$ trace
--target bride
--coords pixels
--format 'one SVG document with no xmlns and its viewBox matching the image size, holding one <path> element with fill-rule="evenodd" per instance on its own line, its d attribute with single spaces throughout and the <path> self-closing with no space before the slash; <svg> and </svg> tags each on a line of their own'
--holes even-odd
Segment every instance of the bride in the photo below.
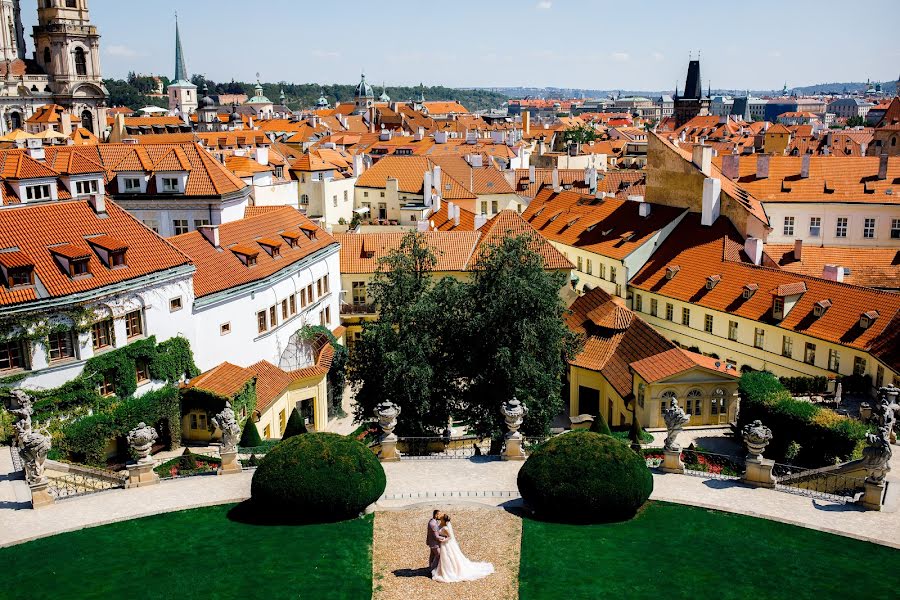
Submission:
<svg viewBox="0 0 900 600">
<path fill-rule="evenodd" d="M 472 562 L 463 554 L 457 541 L 450 522 L 450 515 L 444 514 L 440 520 L 441 528 L 441 534 L 448 539 L 441 544 L 439 564 L 432 572 L 432 577 L 436 582 L 449 583 L 475 580 L 486 577 L 494 572 L 494 566 L 488 562 Z"/>
</svg>

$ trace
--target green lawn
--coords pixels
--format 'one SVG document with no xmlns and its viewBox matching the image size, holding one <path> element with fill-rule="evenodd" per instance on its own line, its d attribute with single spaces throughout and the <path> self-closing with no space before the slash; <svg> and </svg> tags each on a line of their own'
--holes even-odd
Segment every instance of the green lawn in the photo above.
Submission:
<svg viewBox="0 0 900 600">
<path fill-rule="evenodd" d="M 0 560 L 8 579 L 0 588 L 1 598 L 204 598 L 249 600 L 254 598 L 367 599 L 371 597 L 372 517 L 331 524 L 301 525 L 252 525 L 231 520 L 226 516 L 233 505 L 223 505 L 160 515 L 67 533 L 0 550 Z"/>
<path fill-rule="evenodd" d="M 715 599 L 780 598 L 823 600 L 829 598 L 897 598 L 900 593 L 900 572 L 896 568 L 900 550 L 775 522 L 686 506 L 656 502 L 648 504 L 635 519 L 622 523 L 586 526 L 554 524 L 525 519 L 523 526 L 520 590 L 520 600 L 603 598 L 653 599 L 668 598 Z"/>
</svg>

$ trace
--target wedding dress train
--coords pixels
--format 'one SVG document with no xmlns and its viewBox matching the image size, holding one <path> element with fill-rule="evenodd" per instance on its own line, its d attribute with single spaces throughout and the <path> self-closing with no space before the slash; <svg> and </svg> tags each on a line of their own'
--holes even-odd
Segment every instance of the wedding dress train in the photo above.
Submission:
<svg viewBox="0 0 900 600">
<path fill-rule="evenodd" d="M 476 580 L 486 577 L 494 572 L 494 566 L 488 562 L 472 562 L 463 553 L 456 540 L 451 524 L 448 523 L 445 528 L 448 540 L 441 545 L 440 560 L 437 568 L 432 571 L 432 577 L 436 582 L 449 583 Z"/>
</svg>

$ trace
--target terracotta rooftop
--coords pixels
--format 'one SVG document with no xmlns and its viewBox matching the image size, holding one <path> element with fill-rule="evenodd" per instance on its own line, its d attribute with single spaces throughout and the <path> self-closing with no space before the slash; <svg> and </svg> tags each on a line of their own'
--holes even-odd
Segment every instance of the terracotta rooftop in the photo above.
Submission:
<svg viewBox="0 0 900 600">
<path fill-rule="evenodd" d="M 386 187 L 388 178 L 394 178 L 398 180 L 398 191 L 419 195 L 423 195 L 424 173 L 433 169 L 435 163 L 430 159 L 419 156 L 388 156 L 378 160 L 375 164 L 364 172 L 357 180 L 356 187 L 381 189 Z M 476 195 L 469 190 L 468 186 L 458 181 L 450 174 L 442 170 L 440 196 L 446 200 L 465 199 L 475 199 Z"/>
<path fill-rule="evenodd" d="M 386 256 L 391 252 L 398 249 L 405 233 L 343 233 L 333 236 L 341 244 L 340 261 L 342 274 L 362 274 L 373 273 L 378 270 L 378 260 Z M 435 271 L 448 272 L 465 271 L 480 239 L 480 234 L 473 231 L 441 231 L 437 232 L 427 232 L 423 234 L 436 259 Z"/>
<path fill-rule="evenodd" d="M 254 370 L 240 367 L 228 362 L 224 362 L 190 380 L 184 387 L 190 389 L 199 389 L 229 399 L 241 392 L 247 383 L 256 377 Z"/>
<path fill-rule="evenodd" d="M 535 183 L 530 182 L 529 169 L 515 169 L 513 187 L 519 195 L 528 198 L 535 198 L 542 188 L 552 186 L 552 169 L 539 169 L 535 168 Z M 588 188 L 584 181 L 584 169 L 559 169 L 559 185 L 564 188 L 568 186 L 576 190 L 587 192 Z"/>
<path fill-rule="evenodd" d="M 766 244 L 765 251 L 778 266 L 787 271 L 821 278 L 825 264 L 837 265 L 848 270 L 844 277 L 845 283 L 867 287 L 887 289 L 900 289 L 900 249 L 894 248 L 848 247 L 825 247 L 809 245 L 803 245 L 801 256 L 802 260 L 798 262 L 794 257 L 794 244 L 784 245 Z"/>
</svg>

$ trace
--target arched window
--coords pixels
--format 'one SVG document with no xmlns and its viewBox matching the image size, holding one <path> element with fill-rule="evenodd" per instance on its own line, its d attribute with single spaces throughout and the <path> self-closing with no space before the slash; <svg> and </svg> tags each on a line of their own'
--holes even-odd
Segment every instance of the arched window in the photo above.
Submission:
<svg viewBox="0 0 900 600">
<path fill-rule="evenodd" d="M 725 403 L 725 390 L 721 388 L 717 388 L 712 394 L 711 405 L 711 416 L 715 417 L 726 414 Z"/>
<path fill-rule="evenodd" d="M 14 111 L 8 114 L 10 130 L 22 129 L 22 115 L 18 112 Z"/>
<path fill-rule="evenodd" d="M 686 413 L 690 415 L 694 415 L 698 416 L 702 414 L 702 392 L 698 389 L 692 389 L 687 393 L 686 408 Z"/>
<path fill-rule="evenodd" d="M 51 62 L 51 52 L 49 47 L 45 47 L 43 51 L 43 62 L 48 66 Z"/>
<path fill-rule="evenodd" d="M 895 137 L 894 136 L 891 140 L 891 146 L 894 147 L 897 145 L 897 138 Z"/>
<path fill-rule="evenodd" d="M 88 130 L 92 133 L 94 132 L 93 125 L 93 114 L 88 110 L 84 110 L 81 114 L 81 127 Z"/>
<path fill-rule="evenodd" d="M 87 75 L 87 67 L 86 54 L 82 48 L 76 48 L 74 53 L 76 74 L 82 76 Z"/>
<path fill-rule="evenodd" d="M 676 392 L 669 390 L 662 393 L 661 397 L 660 406 L 660 415 L 668 407 L 670 406 L 672 400 L 677 400 Z"/>
</svg>

